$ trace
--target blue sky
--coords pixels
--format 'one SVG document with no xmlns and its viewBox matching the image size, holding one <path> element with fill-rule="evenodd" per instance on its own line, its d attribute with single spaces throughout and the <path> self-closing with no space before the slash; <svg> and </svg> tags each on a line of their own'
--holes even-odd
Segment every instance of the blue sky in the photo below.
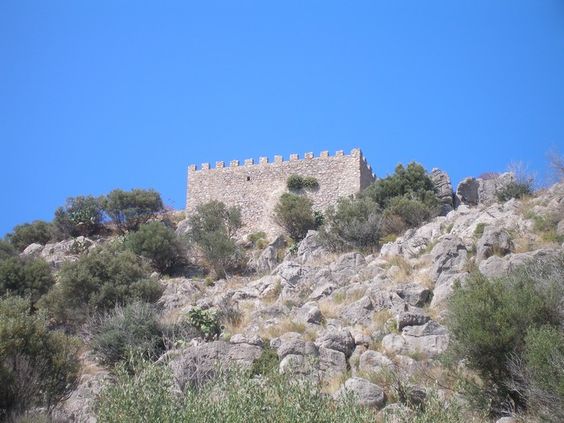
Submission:
<svg viewBox="0 0 564 423">
<path fill-rule="evenodd" d="M 51 220 L 54 210 L 70 196 L 106 193 L 115 188 L 152 187 L 160 191 L 166 204 L 183 209 L 187 164 L 314 151 L 361 148 L 379 176 L 389 173 L 398 162 L 419 161 L 428 168 L 439 167 L 448 171 L 454 181 L 487 171 L 503 171 L 511 161 L 522 160 L 543 178 L 548 149 L 564 147 L 564 0 L 381 1 L 118 1 L 1 0 L 0 4 L 0 126 L 2 203 L 0 236 L 17 224 L 37 219 Z"/>
</svg>

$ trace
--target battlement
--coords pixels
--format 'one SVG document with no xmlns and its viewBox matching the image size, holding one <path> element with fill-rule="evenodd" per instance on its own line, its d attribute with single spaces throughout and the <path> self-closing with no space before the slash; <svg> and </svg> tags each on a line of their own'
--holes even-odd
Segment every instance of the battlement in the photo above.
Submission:
<svg viewBox="0 0 564 423">
<path fill-rule="evenodd" d="M 258 162 L 251 158 L 243 161 L 233 160 L 229 162 L 217 161 L 214 168 L 208 163 L 203 163 L 199 166 L 189 165 L 187 175 L 187 213 L 191 213 L 201 204 L 214 200 L 222 201 L 229 206 L 241 207 L 242 219 L 245 226 L 244 232 L 248 233 L 261 230 L 273 235 L 280 231 L 273 218 L 273 210 L 281 195 L 288 190 L 286 185 L 289 175 L 299 175 L 316 178 L 320 188 L 307 193 L 313 204 L 315 210 L 324 211 L 328 206 L 335 205 L 339 198 L 357 193 L 375 180 L 375 175 L 359 148 L 355 148 L 348 154 L 341 150 L 337 151 L 331 156 L 328 151 L 322 151 L 317 157 L 311 152 L 306 152 L 301 158 L 299 154 L 290 154 L 287 159 L 280 155 L 275 155 L 272 160 L 268 157 L 259 157 Z"/>
<path fill-rule="evenodd" d="M 305 152 L 301 160 L 299 154 L 293 153 L 289 155 L 288 160 L 285 160 L 282 155 L 274 155 L 272 162 L 269 157 L 262 156 L 256 162 L 254 158 L 246 159 L 241 164 L 241 160 L 231 160 L 226 167 L 226 161 L 219 161 L 215 162 L 215 167 L 213 167 L 208 163 L 202 163 L 199 168 L 195 163 L 188 166 L 188 172 L 197 172 L 233 168 L 256 166 L 273 165 L 282 164 L 288 162 L 330 159 L 346 157 L 358 157 L 362 158 L 367 168 L 372 172 L 372 168 L 367 162 L 360 149 L 355 148 L 351 150 L 350 155 L 346 155 L 343 150 L 337 150 L 333 156 L 331 156 L 328 150 L 323 151 L 316 157 L 313 152 Z"/>
</svg>

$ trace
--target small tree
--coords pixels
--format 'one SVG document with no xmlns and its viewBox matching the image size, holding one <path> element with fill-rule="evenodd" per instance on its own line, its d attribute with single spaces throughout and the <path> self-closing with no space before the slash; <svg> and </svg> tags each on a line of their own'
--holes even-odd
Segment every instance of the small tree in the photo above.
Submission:
<svg viewBox="0 0 564 423">
<path fill-rule="evenodd" d="M 338 251 L 357 248 L 363 250 L 369 249 L 378 246 L 381 233 L 382 215 L 379 206 L 369 198 L 344 198 L 340 199 L 335 207 L 331 207 L 326 211 L 325 218 L 325 223 L 320 232 L 320 236 L 323 243 L 331 249 Z"/>
<path fill-rule="evenodd" d="M 80 196 L 67 199 L 66 206 L 56 209 L 54 223 L 63 236 L 68 237 L 81 236 L 88 236 L 99 233 L 102 228 L 103 213 L 102 202 L 101 198 L 90 196 Z"/>
<path fill-rule="evenodd" d="M 137 230 L 139 226 L 147 222 L 164 209 L 163 203 L 159 193 L 153 190 L 135 189 L 128 192 L 117 189 L 110 192 L 106 198 L 104 208 L 108 215 L 119 229 L 124 232 L 127 231 Z"/>
<path fill-rule="evenodd" d="M 495 407 L 509 398 L 515 403 L 523 405 L 524 399 L 519 393 L 507 388 L 511 385 L 511 373 L 509 360 L 512 355 L 522 356 L 526 343 L 525 336 L 528 331 L 545 326 L 559 327 L 561 322 L 560 307 L 563 297 L 562 278 L 564 274 L 564 255 L 555 259 L 546 261 L 531 261 L 504 278 L 490 280 L 479 274 L 474 274 L 463 287 L 456 289 L 449 303 L 449 327 L 452 337 L 449 347 L 454 356 L 466 360 L 468 367 L 476 371 L 487 383 L 489 387 L 488 392 Z"/>
<path fill-rule="evenodd" d="M 3 240 L 0 239 L 0 261 L 10 257 L 16 256 L 17 252 L 14 247 L 10 242 Z"/>
<path fill-rule="evenodd" d="M 183 253 L 182 245 L 175 232 L 160 222 L 151 222 L 140 226 L 138 231 L 129 234 L 125 241 L 125 245 L 134 252 L 149 259 L 157 270 L 164 272 L 170 271 L 181 260 Z"/>
<path fill-rule="evenodd" d="M 4 297 L 0 301 L 0 373 L 2 377 L 0 387 L 0 416 L 21 413 L 33 407 L 46 407 L 50 411 L 73 390 L 79 373 L 80 365 L 78 358 L 79 342 L 63 333 L 48 330 L 46 317 L 41 313 L 29 314 L 29 303 L 24 299 L 16 297 Z"/>
<path fill-rule="evenodd" d="M 370 198 L 383 208 L 388 207 L 394 198 L 403 197 L 423 202 L 429 206 L 436 206 L 438 203 L 435 186 L 425 170 L 420 164 L 413 162 L 404 167 L 401 163 L 395 168 L 395 172 L 385 178 L 376 181 L 362 192 L 361 195 Z"/>
<path fill-rule="evenodd" d="M 92 335 L 92 350 L 101 357 L 103 363 L 107 365 L 113 365 L 126 359 L 128 354 L 132 352 L 136 355 L 148 359 L 156 359 L 164 349 L 161 324 L 160 326 L 157 313 L 148 303 L 137 302 L 124 306 L 118 306 L 102 317 L 98 317 L 90 324 Z"/>
<path fill-rule="evenodd" d="M 49 310 L 54 317 L 61 321 L 72 323 L 82 322 L 87 317 L 97 311 L 103 311 L 111 309 L 120 304 L 125 304 L 138 300 L 154 302 L 160 298 L 162 289 L 157 281 L 147 278 L 148 270 L 143 264 L 140 258 L 130 251 L 123 251 L 111 246 L 98 248 L 87 255 L 81 256 L 78 261 L 65 264 L 59 274 L 59 282 L 42 301 L 41 305 Z"/>
<path fill-rule="evenodd" d="M 311 200 L 306 197 L 290 193 L 283 193 L 274 209 L 275 218 L 278 224 L 284 228 L 292 239 L 297 242 L 303 239 L 309 230 L 316 228 L 316 219 L 313 210 L 313 204 Z"/>
<path fill-rule="evenodd" d="M 36 303 L 40 297 L 47 293 L 55 282 L 50 270 L 49 266 L 43 259 L 30 259 L 13 256 L 0 261 L 0 296 L 7 294 L 12 294 L 29 298 L 32 304 Z"/>
<path fill-rule="evenodd" d="M 227 207 L 224 203 L 217 201 L 213 201 L 200 205 L 196 208 L 196 211 L 189 219 L 190 228 L 189 233 L 189 238 L 198 248 L 207 264 L 217 277 L 225 275 L 228 269 L 239 266 L 241 259 L 241 251 L 235 241 L 234 236 L 238 229 L 242 228 L 241 214 L 240 209 L 235 207 Z"/>
<path fill-rule="evenodd" d="M 41 220 L 36 220 L 36 221 L 15 226 L 12 231 L 7 235 L 7 239 L 11 242 L 14 247 L 20 251 L 22 251 L 29 245 L 33 243 L 46 244 L 54 237 L 54 229 L 52 224 Z"/>
</svg>

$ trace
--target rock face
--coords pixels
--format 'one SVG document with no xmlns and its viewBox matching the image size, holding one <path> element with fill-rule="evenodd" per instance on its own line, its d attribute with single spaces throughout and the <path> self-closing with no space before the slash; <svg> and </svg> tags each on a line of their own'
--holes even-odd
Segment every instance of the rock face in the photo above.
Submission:
<svg viewBox="0 0 564 423">
<path fill-rule="evenodd" d="M 485 229 L 483 234 L 476 245 L 477 249 L 477 254 L 476 256 L 478 261 L 484 260 L 495 254 L 496 255 L 504 256 L 512 252 L 514 246 L 509 233 L 505 230 L 496 228 L 492 226 L 485 227 Z"/>
<path fill-rule="evenodd" d="M 339 399 L 344 397 L 347 395 L 352 395 L 358 404 L 362 406 L 379 409 L 385 405 L 386 398 L 383 389 L 379 386 L 368 381 L 368 380 L 357 377 L 353 377 L 346 381 L 342 389 L 335 394 L 335 398 Z"/>
<path fill-rule="evenodd" d="M 451 183 L 450 178 L 447 173 L 439 169 L 434 168 L 429 175 L 436 189 L 437 195 L 441 203 L 441 212 L 440 214 L 444 216 L 454 209 L 453 196 L 453 188 Z"/>
<path fill-rule="evenodd" d="M 507 172 L 493 178 L 484 179 L 480 178 L 467 178 L 459 183 L 456 194 L 458 203 L 474 206 L 480 204 L 489 205 L 497 201 L 497 193 L 510 183 L 515 181 L 515 176 L 511 173 Z"/>
</svg>

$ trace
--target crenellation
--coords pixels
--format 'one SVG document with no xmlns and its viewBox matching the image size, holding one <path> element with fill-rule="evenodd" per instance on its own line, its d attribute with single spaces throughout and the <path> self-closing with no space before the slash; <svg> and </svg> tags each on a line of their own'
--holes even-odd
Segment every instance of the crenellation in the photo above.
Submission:
<svg viewBox="0 0 564 423">
<path fill-rule="evenodd" d="M 230 206 L 240 206 L 246 233 L 262 230 L 272 235 L 279 233 L 280 229 L 273 220 L 273 210 L 280 196 L 287 191 L 286 182 L 289 175 L 296 174 L 317 178 L 320 189 L 306 193 L 312 201 L 315 210 L 324 211 L 328 206 L 336 204 L 339 198 L 351 195 L 367 187 L 375 178 L 374 173 L 359 149 L 354 149 L 347 155 L 341 149 L 331 156 L 328 151 L 322 151 L 317 158 L 313 152 L 307 152 L 301 160 L 298 154 L 291 154 L 287 161 L 280 155 L 275 155 L 272 163 L 267 157 L 261 156 L 256 163 L 254 159 L 246 159 L 242 168 L 238 159 L 229 162 L 229 168 L 224 161 L 217 161 L 214 169 L 210 169 L 209 163 L 202 164 L 201 169 L 194 165 L 188 166 L 187 212 L 191 213 L 200 204 L 213 200 L 219 200 Z"/>
</svg>

